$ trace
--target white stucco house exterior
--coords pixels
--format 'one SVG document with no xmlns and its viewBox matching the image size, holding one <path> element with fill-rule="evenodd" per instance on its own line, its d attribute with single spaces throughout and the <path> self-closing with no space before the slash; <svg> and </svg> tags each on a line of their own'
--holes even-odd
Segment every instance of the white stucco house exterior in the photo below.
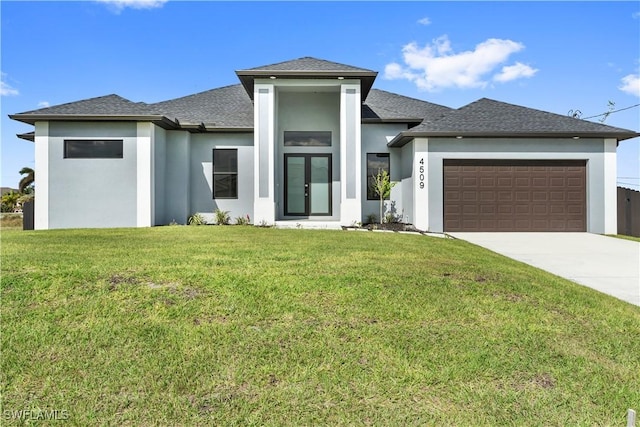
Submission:
<svg viewBox="0 0 640 427">
<path fill-rule="evenodd" d="M 639 136 L 636 132 L 482 98 L 458 110 L 372 88 L 377 72 L 309 57 L 235 72 L 241 83 L 154 104 L 132 102 L 114 94 L 12 115 L 12 119 L 34 125 L 36 131 L 19 136 L 35 143 L 35 167 L 37 174 L 35 229 L 98 227 L 146 227 L 174 222 L 183 223 L 196 212 L 210 219 L 215 209 L 228 210 L 232 218 L 249 215 L 253 223 L 331 228 L 365 221 L 368 216 L 378 213 L 378 203 L 369 187 L 370 175 L 381 168 L 387 170 L 395 184 L 386 209 L 399 220 L 426 231 L 585 231 L 597 233 L 616 233 L 616 149 L 618 141 Z"/>
</svg>

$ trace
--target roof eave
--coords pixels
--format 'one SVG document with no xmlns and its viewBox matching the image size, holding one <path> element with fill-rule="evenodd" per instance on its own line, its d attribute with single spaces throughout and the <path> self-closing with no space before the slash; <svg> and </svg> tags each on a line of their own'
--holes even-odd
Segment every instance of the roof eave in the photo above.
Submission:
<svg viewBox="0 0 640 427">
<path fill-rule="evenodd" d="M 609 133 L 597 132 L 520 132 L 516 133 L 502 132 L 463 132 L 441 131 L 405 131 L 398 134 L 386 145 L 389 147 L 402 147 L 416 137 L 444 137 L 467 138 L 544 138 L 570 138 L 574 139 L 589 138 L 614 138 L 618 141 L 639 137 L 640 133 L 634 132 L 613 132 Z"/>
<path fill-rule="evenodd" d="M 162 115 L 79 115 L 57 114 L 15 114 L 9 116 L 10 119 L 33 125 L 39 121 L 110 121 L 108 122 L 119 121 L 151 122 L 164 129 L 170 130 L 179 128 L 178 123 Z"/>
<path fill-rule="evenodd" d="M 17 137 L 24 140 L 32 142 L 35 142 L 35 132 L 27 132 L 29 133 L 16 134 Z"/>
<path fill-rule="evenodd" d="M 280 70 L 270 71 L 268 70 L 237 70 L 236 74 L 240 80 L 248 95 L 253 101 L 254 95 L 254 78 L 269 78 L 273 77 L 276 79 L 280 78 L 299 79 L 336 79 L 340 78 L 349 79 L 359 79 L 361 82 L 361 97 L 363 101 L 366 98 L 373 85 L 378 73 L 373 71 L 356 71 L 352 70 L 348 71 L 328 71 Z"/>
<path fill-rule="evenodd" d="M 388 118 L 390 119 L 382 118 L 363 118 L 360 123 L 405 123 L 409 125 L 414 124 L 418 125 L 424 120 L 421 118 Z"/>
<path fill-rule="evenodd" d="M 218 126 L 207 124 L 205 124 L 205 132 L 219 132 L 242 133 L 253 133 L 255 128 L 251 127 L 226 127 Z"/>
</svg>

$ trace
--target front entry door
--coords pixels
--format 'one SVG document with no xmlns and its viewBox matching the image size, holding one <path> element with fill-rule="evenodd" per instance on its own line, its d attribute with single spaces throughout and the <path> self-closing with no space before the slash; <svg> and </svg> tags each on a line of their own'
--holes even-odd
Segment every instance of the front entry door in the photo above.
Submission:
<svg viewBox="0 0 640 427">
<path fill-rule="evenodd" d="M 285 154 L 285 215 L 292 216 L 331 215 L 331 154 Z"/>
</svg>

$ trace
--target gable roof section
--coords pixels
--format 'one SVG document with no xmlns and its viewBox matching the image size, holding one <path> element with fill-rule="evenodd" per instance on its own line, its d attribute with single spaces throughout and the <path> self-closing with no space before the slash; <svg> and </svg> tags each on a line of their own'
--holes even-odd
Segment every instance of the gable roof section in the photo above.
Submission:
<svg viewBox="0 0 640 427">
<path fill-rule="evenodd" d="M 277 78 L 300 79 L 304 78 L 311 79 L 336 79 L 340 77 L 344 78 L 359 79 L 361 82 L 361 90 L 363 99 L 366 98 L 370 90 L 377 75 L 377 72 L 370 70 L 310 57 L 305 57 L 297 59 L 243 70 L 237 70 L 236 73 L 249 96 L 253 99 L 254 78 Z"/>
<path fill-rule="evenodd" d="M 587 137 L 615 138 L 621 140 L 640 136 L 640 134 L 629 130 L 583 120 L 557 114 L 483 98 L 465 106 L 447 113 L 439 119 L 431 122 L 427 121 L 398 135 L 387 145 L 392 146 L 402 146 L 415 137 L 441 136 L 450 137 Z"/>
<path fill-rule="evenodd" d="M 424 122 L 431 122 L 440 119 L 446 114 L 454 110 L 448 107 L 401 95 L 377 89 L 372 89 L 364 102 L 362 110 L 362 122 L 412 122 L 418 124 Z"/>
<path fill-rule="evenodd" d="M 252 131 L 254 123 L 253 114 L 253 106 L 249 98 L 241 85 L 237 84 L 199 93 L 171 100 L 161 102 L 151 105 L 155 110 L 160 112 L 171 120 L 177 123 L 183 128 L 201 128 L 201 130 L 209 130 Z"/>
<path fill-rule="evenodd" d="M 21 113 L 9 116 L 10 118 L 27 123 L 32 124 L 38 121 L 69 119 L 78 120 L 113 121 L 117 120 L 128 121 L 135 121 L 144 120 L 156 122 L 164 127 L 168 125 L 163 115 L 154 110 L 150 105 L 142 102 L 135 103 L 117 95 L 109 95 L 53 106 Z"/>
<path fill-rule="evenodd" d="M 377 74 L 375 71 L 353 66 L 316 58 L 312 57 L 304 57 L 296 59 L 285 61 L 268 65 L 252 68 L 242 71 L 252 71 L 250 72 L 264 71 L 269 72 L 284 71 L 321 72 L 321 71 L 330 72 L 351 72 L 360 74 L 365 73 L 372 73 Z"/>
<path fill-rule="evenodd" d="M 103 115 L 107 116 L 118 115 L 141 115 L 150 114 L 151 111 L 146 103 L 135 103 L 115 94 L 114 94 L 53 106 L 21 113 L 21 115 L 27 115 L 36 114 L 40 116 L 47 115 Z"/>
<path fill-rule="evenodd" d="M 129 120 L 152 121 L 167 129 L 186 129 L 193 132 L 210 131 L 252 131 L 254 122 L 252 102 L 241 84 L 236 84 L 174 99 L 151 104 L 135 103 L 116 95 L 112 95 L 73 102 L 17 114 L 9 116 L 13 119 L 32 124 L 39 120 Z M 362 108 L 362 122 L 395 122 L 417 124 L 437 119 L 447 112 L 452 111 L 450 108 L 380 90 L 372 89 Z M 20 135 L 22 139 L 33 141 L 33 133 Z"/>
</svg>

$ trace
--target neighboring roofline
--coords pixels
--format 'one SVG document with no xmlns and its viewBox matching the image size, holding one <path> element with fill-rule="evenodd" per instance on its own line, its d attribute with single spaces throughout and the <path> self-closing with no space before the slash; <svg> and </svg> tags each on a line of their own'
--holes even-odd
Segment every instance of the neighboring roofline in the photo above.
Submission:
<svg viewBox="0 0 640 427">
<path fill-rule="evenodd" d="M 345 79 L 357 79 L 361 80 L 361 98 L 364 102 L 379 72 L 360 70 L 346 70 L 342 71 L 330 70 L 331 71 L 323 70 L 318 71 L 308 70 L 237 70 L 236 74 L 252 101 L 254 97 L 254 78 L 269 78 L 273 77 L 277 78 L 302 79 L 337 79 L 341 77 Z"/>
<path fill-rule="evenodd" d="M 628 132 L 624 133 L 620 132 L 605 133 L 592 131 L 588 132 L 511 132 L 471 132 L 431 131 L 420 131 L 416 132 L 408 131 L 403 131 L 394 137 L 387 145 L 389 147 L 402 147 L 416 137 L 427 137 L 482 138 L 572 138 L 580 139 L 581 138 L 615 138 L 618 142 L 624 140 L 639 137 L 640 133 L 634 132 Z"/>
</svg>

